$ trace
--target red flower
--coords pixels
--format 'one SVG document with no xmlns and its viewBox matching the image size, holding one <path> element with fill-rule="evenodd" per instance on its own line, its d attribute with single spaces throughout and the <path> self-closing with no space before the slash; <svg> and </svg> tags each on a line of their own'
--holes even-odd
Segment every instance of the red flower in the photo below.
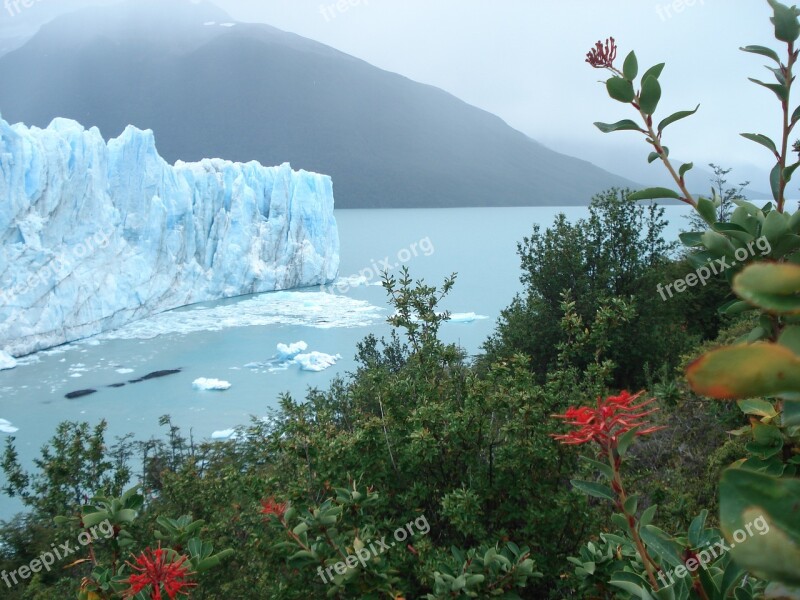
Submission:
<svg viewBox="0 0 800 600">
<path fill-rule="evenodd" d="M 617 55 L 617 47 L 614 38 L 612 37 L 606 40 L 605 45 L 599 40 L 595 46 L 587 55 L 586 61 L 594 68 L 613 68 L 613 63 Z"/>
<path fill-rule="evenodd" d="M 162 600 L 162 587 L 170 600 L 174 600 L 180 595 L 189 595 L 188 589 L 197 585 L 187 580 L 192 574 L 184 564 L 188 560 L 186 556 L 181 556 L 174 560 L 177 554 L 172 551 L 159 548 L 155 550 L 148 548 L 135 558 L 135 564 L 126 563 L 134 572 L 125 582 L 131 586 L 124 595 L 132 598 L 149 587 L 151 600 Z"/>
<path fill-rule="evenodd" d="M 634 428 L 639 428 L 636 434 L 638 436 L 650 434 L 664 427 L 647 426 L 646 417 L 656 412 L 657 408 L 643 410 L 656 399 L 650 399 L 636 404 L 642 393 L 631 395 L 625 390 L 619 396 L 610 396 L 604 400 L 598 399 L 597 408 L 583 407 L 571 408 L 563 415 L 553 415 L 557 418 L 565 419 L 568 424 L 578 429 L 563 435 L 552 435 L 552 437 L 566 445 L 580 445 L 593 442 L 599 445 L 604 452 L 617 444 L 619 437 Z"/>
<path fill-rule="evenodd" d="M 260 513 L 265 515 L 268 517 L 273 515 L 280 519 L 282 518 L 286 511 L 287 503 L 278 503 L 273 496 L 269 498 L 261 501 L 262 507 Z"/>
</svg>

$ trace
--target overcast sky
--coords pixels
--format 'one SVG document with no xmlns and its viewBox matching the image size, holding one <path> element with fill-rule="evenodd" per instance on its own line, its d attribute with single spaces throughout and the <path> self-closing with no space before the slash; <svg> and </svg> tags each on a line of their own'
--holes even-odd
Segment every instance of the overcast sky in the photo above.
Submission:
<svg viewBox="0 0 800 600">
<path fill-rule="evenodd" d="M 761 58 L 739 52 L 740 45 L 772 43 L 767 0 L 682 0 L 683 10 L 676 11 L 672 2 L 645 0 L 353 0 L 345 0 L 346 11 L 339 11 L 334 3 L 317 0 L 213 0 L 237 20 L 265 22 L 327 44 L 377 66 L 444 89 L 470 103 L 497 114 L 513 126 L 553 148 L 586 159 L 618 172 L 632 161 L 648 170 L 644 142 L 631 132 L 604 136 L 591 125 L 596 120 L 611 121 L 630 116 L 624 108 L 611 101 L 597 82 L 603 74 L 584 63 L 585 54 L 597 39 L 613 35 L 620 45 L 620 60 L 633 48 L 645 67 L 665 60 L 663 112 L 703 106 L 695 119 L 673 127 L 666 140 L 674 155 L 701 165 L 713 162 L 737 168 L 731 176 L 736 181 L 749 177 L 757 188 L 768 189 L 761 172 L 771 167 L 767 152 L 739 137 L 738 132 L 760 132 L 778 137 L 780 108 L 771 93 L 747 82 L 747 76 L 768 77 Z"/>
</svg>

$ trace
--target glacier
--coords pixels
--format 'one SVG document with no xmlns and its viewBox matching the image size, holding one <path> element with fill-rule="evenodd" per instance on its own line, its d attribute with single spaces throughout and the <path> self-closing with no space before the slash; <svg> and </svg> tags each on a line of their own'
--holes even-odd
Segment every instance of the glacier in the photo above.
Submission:
<svg viewBox="0 0 800 600">
<path fill-rule="evenodd" d="M 45 129 L 8 124 L 0 117 L 0 356 L 8 367 L 11 359 L 111 330 L 163 311 L 201 302 L 256 293 L 328 284 L 336 279 L 339 263 L 339 238 L 334 212 L 333 184 L 329 176 L 293 170 L 289 164 L 273 167 L 215 159 L 169 164 L 157 153 L 153 132 L 129 126 L 119 137 L 106 142 L 97 128 L 86 129 L 75 121 L 58 118 Z"/>
</svg>

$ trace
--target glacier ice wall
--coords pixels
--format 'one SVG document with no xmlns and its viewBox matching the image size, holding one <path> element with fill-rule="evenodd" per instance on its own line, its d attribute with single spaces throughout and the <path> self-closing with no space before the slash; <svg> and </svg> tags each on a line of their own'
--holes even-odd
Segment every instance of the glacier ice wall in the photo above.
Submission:
<svg viewBox="0 0 800 600">
<path fill-rule="evenodd" d="M 72 120 L 56 119 L 45 129 L 11 126 L 0 118 L 0 349 L 17 357 L 106 331 L 165 310 L 204 301 L 253 293 L 316 285 L 332 281 L 338 273 L 339 247 L 331 179 L 327 176 L 292 170 L 289 164 L 267 168 L 255 162 L 243 164 L 216 159 L 170 165 L 157 154 L 153 133 L 128 127 L 121 136 L 106 143 L 96 128 L 87 130 Z"/>
</svg>

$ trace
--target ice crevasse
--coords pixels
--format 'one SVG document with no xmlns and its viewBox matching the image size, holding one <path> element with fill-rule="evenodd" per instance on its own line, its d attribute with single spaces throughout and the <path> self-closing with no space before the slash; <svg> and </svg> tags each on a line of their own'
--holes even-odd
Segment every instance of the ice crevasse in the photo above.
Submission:
<svg viewBox="0 0 800 600">
<path fill-rule="evenodd" d="M 214 159 L 169 165 L 157 152 L 153 133 L 130 126 L 117 138 L 106 143 L 98 129 L 86 129 L 73 120 L 56 119 L 45 129 L 9 124 L 0 118 L 0 351 L 9 359 L 107 331 L 159 312 L 194 303 L 254 293 L 319 285 L 335 280 L 339 263 L 339 239 L 334 213 L 333 183 L 328 176 L 292 170 L 289 164 L 273 167 Z"/>
</svg>

